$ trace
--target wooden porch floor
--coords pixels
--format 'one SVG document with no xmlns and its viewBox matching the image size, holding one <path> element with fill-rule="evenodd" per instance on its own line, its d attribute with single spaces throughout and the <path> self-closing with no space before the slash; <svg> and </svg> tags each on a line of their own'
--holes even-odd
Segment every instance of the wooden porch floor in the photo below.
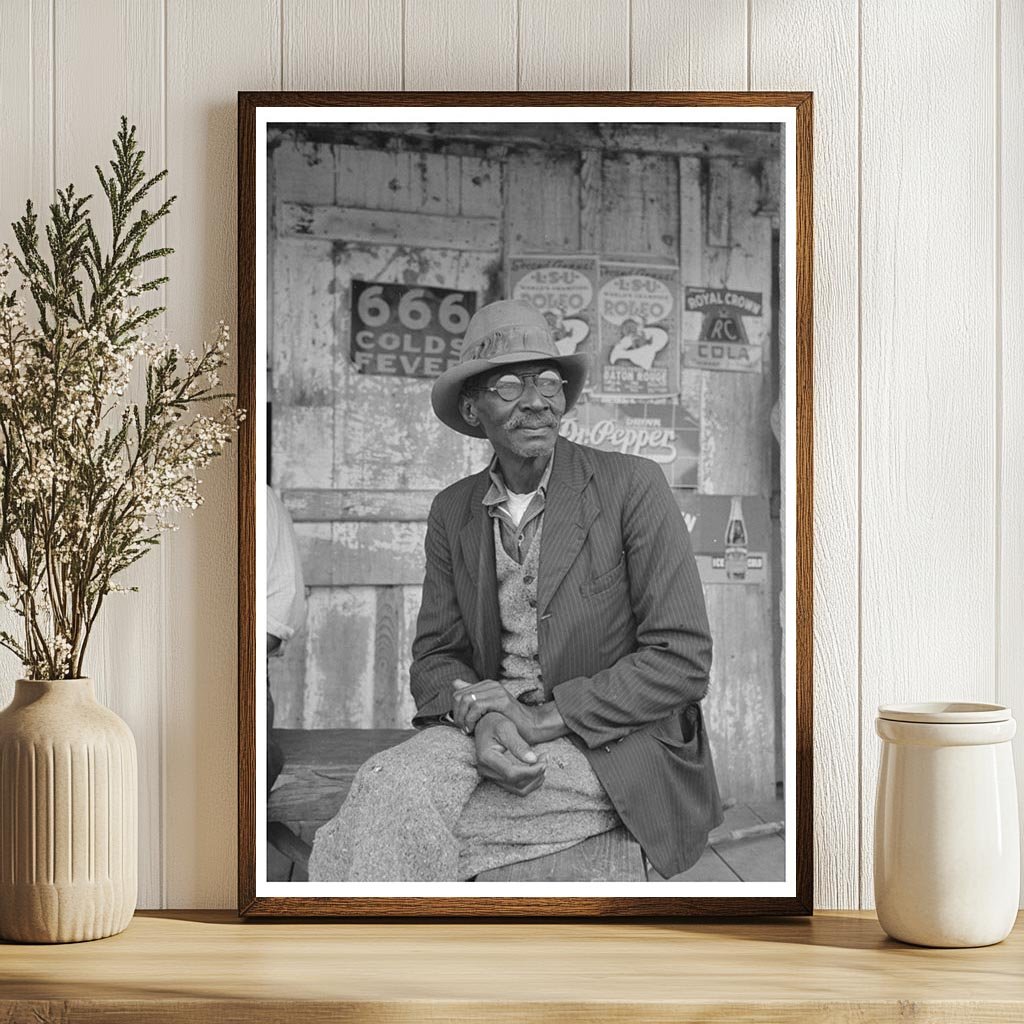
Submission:
<svg viewBox="0 0 1024 1024">
<path fill-rule="evenodd" d="M 670 880 L 691 882 L 780 881 L 785 880 L 785 842 L 782 834 L 752 836 L 732 842 L 724 838 L 728 833 L 745 829 L 756 825 L 785 821 L 785 801 L 777 800 L 770 803 L 739 805 L 726 809 L 724 822 L 709 837 L 709 844 L 696 864 L 684 873 L 675 876 Z M 663 880 L 656 873 L 648 872 L 648 881 Z"/>
</svg>

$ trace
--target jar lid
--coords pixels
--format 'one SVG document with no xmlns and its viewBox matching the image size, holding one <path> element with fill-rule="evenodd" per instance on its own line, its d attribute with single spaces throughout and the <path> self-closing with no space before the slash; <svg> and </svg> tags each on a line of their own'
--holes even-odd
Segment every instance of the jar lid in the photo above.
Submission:
<svg viewBox="0 0 1024 1024">
<path fill-rule="evenodd" d="M 1008 706 L 989 703 L 955 702 L 925 702 L 917 703 L 883 705 L 878 707 L 878 718 L 893 721 L 939 724 L 977 724 L 1007 721 L 1011 719 L 1011 712 Z"/>
</svg>

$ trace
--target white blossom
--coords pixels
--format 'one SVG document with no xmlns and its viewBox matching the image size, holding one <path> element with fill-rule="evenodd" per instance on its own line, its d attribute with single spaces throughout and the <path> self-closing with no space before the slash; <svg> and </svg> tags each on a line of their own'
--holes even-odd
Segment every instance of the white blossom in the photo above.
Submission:
<svg viewBox="0 0 1024 1024">
<path fill-rule="evenodd" d="M 147 539 L 177 528 L 176 514 L 195 510 L 201 503 L 199 471 L 222 453 L 243 418 L 232 397 L 221 398 L 212 410 L 208 399 L 220 385 L 219 372 L 228 360 L 229 328 L 221 321 L 212 340 L 182 356 L 179 346 L 141 330 L 123 330 L 140 313 L 132 298 L 141 292 L 142 277 L 114 291 L 101 323 L 88 326 L 65 321 L 59 331 L 44 331 L 29 319 L 12 251 L 0 246 L 0 483 L 5 496 L 0 523 L 0 598 L 21 616 L 27 633 L 20 641 L 4 636 L 12 650 L 23 650 L 30 673 L 68 672 L 80 662 L 85 623 L 106 595 L 127 592 L 115 576 L 149 550 Z M 84 590 L 85 604 L 74 596 Z"/>
</svg>

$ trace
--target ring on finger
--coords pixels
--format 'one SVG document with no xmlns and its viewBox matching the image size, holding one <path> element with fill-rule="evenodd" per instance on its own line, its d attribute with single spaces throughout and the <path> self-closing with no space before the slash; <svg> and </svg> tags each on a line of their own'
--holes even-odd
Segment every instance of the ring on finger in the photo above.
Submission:
<svg viewBox="0 0 1024 1024">
<path fill-rule="evenodd" d="M 475 702 L 477 701 L 477 697 L 475 693 L 471 693 L 470 696 L 471 700 Z"/>
</svg>

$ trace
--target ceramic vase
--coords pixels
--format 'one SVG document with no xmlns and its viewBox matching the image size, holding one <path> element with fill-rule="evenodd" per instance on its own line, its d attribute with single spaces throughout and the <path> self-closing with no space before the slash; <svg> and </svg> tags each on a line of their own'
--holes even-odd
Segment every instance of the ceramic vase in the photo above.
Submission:
<svg viewBox="0 0 1024 1024">
<path fill-rule="evenodd" d="M 0 713 L 0 939 L 39 943 L 73 942 L 100 938 L 122 931 L 131 920 L 137 897 L 137 760 L 133 734 L 119 717 L 96 701 L 91 679 L 17 681 L 12 703 Z"/>
<path fill-rule="evenodd" d="M 1016 726 L 1008 708 L 999 705 L 955 703 L 882 706 L 876 721 L 876 729 L 883 742 L 875 818 L 874 891 L 879 924 L 893 939 L 931 947 L 973 947 L 996 943 L 1008 936 L 1017 915 L 1019 892 L 1019 848 L 1018 811 L 1011 745 Z"/>
</svg>

